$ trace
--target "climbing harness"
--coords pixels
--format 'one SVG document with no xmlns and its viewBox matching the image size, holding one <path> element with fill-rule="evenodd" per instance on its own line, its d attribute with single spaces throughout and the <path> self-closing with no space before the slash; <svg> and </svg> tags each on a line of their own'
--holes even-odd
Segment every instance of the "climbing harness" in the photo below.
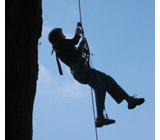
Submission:
<svg viewBox="0 0 160 140">
<path fill-rule="evenodd" d="M 89 64 L 90 56 L 90 51 L 89 46 L 87 40 L 84 35 L 84 32 L 83 27 L 81 22 L 83 21 L 81 21 L 77 23 L 77 28 L 81 28 L 82 34 L 82 41 L 84 41 L 84 44 L 82 48 L 82 58 L 83 56 L 86 60 L 86 62 L 87 60 Z"/>
<path fill-rule="evenodd" d="M 60 75 L 64 75 L 63 74 L 61 66 L 59 59 L 57 55 L 57 53 L 55 53 L 56 55 L 56 59 L 58 67 L 59 73 Z M 51 48 L 53 48 L 51 54 L 52 55 L 55 50 L 54 51 L 54 47 Z"/>
</svg>

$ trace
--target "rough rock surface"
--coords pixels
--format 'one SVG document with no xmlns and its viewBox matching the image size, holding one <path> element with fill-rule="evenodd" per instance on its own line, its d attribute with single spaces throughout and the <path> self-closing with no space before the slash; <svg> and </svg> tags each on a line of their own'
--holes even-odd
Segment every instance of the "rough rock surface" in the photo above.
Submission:
<svg viewBox="0 0 160 140">
<path fill-rule="evenodd" d="M 5 35 L 6 39 L 5 60 L 6 58 L 5 70 L 6 68 L 5 75 L 6 79 L 5 83 L 6 87 L 5 88 L 6 92 L 5 107 L 6 111 L 5 115 L 5 119 L 6 129 L 5 127 L 6 135 L 6 140 L 32 140 L 32 115 L 34 99 L 36 91 L 36 84 L 38 77 L 38 40 L 41 36 L 42 22 L 42 15 L 41 0 L 5 0 L 6 14 L 6 28 L 5 26 L 6 33 Z"/>
</svg>

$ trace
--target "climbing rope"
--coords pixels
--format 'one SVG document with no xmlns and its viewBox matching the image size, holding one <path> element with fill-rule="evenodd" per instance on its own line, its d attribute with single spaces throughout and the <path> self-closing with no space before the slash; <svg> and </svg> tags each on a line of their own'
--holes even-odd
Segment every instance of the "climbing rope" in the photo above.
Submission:
<svg viewBox="0 0 160 140">
<path fill-rule="evenodd" d="M 94 118 L 95 130 L 96 136 L 96 140 L 98 140 L 98 135 L 97 128 L 95 122 L 96 122 L 96 118 L 95 115 L 96 117 L 95 112 L 94 102 L 93 93 L 93 89 L 91 87 L 91 95 L 92 101 L 93 113 Z"/>
<path fill-rule="evenodd" d="M 79 9 L 80 21 L 82 24 L 82 20 L 81 11 L 81 4 L 80 0 L 78 0 L 79 4 Z"/>
<path fill-rule="evenodd" d="M 90 52 L 88 43 L 84 35 L 84 32 L 82 24 L 82 19 L 81 8 L 81 4 L 80 0 L 78 0 L 79 6 L 79 12 L 80 22 L 78 22 L 77 26 L 78 28 L 78 26 L 81 27 L 82 33 L 82 38 L 85 39 L 86 43 L 86 48 L 88 52 L 88 54 L 86 54 L 86 58 L 88 59 L 88 64 L 89 62 L 89 60 L 91 63 L 91 67 L 93 67 L 92 61 L 90 61 L 91 59 L 90 58 Z M 98 140 L 98 134 L 96 124 L 96 117 L 95 113 L 94 100 L 93 94 L 93 90 L 91 87 L 91 95 L 92 103 L 93 113 L 95 128 L 96 140 Z"/>
<path fill-rule="evenodd" d="M 90 51 L 89 46 L 87 40 L 84 35 L 84 30 L 82 24 L 82 18 L 81 9 L 81 5 L 80 0 L 78 0 L 79 6 L 79 10 L 80 22 L 77 23 L 77 28 L 80 27 L 82 31 L 82 40 L 86 41 L 85 42 L 84 47 L 83 45 L 83 50 L 82 54 L 88 61 L 89 64 L 90 55 Z"/>
</svg>

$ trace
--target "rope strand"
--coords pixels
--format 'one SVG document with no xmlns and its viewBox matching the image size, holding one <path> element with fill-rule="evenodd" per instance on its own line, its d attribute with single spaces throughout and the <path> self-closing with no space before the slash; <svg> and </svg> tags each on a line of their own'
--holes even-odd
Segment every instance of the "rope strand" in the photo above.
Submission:
<svg viewBox="0 0 160 140">
<path fill-rule="evenodd" d="M 96 123 L 95 111 L 94 102 L 93 93 L 93 89 L 91 87 L 91 93 L 92 101 L 93 113 L 94 118 L 95 130 L 96 136 L 96 140 L 98 140 L 98 134 L 96 125 L 95 121 Z"/>
<path fill-rule="evenodd" d="M 92 102 L 93 112 L 94 122 L 95 126 L 96 140 L 98 140 L 98 134 L 96 125 L 95 121 L 96 122 L 95 110 L 94 103 L 93 93 L 93 89 L 91 87 L 91 94 Z M 80 0 L 78 0 L 79 4 L 79 12 L 80 20 L 82 31 L 83 32 L 82 36 L 84 39 L 84 32 L 82 24 L 82 20 L 81 9 L 81 5 Z M 92 61 L 91 63 L 91 67 L 93 67 Z M 89 56 L 88 61 L 90 58 Z M 88 43 L 87 44 L 88 46 Z"/>
<path fill-rule="evenodd" d="M 79 9 L 80 21 L 82 24 L 82 20 L 81 11 L 81 5 L 80 0 L 79 1 Z"/>
</svg>

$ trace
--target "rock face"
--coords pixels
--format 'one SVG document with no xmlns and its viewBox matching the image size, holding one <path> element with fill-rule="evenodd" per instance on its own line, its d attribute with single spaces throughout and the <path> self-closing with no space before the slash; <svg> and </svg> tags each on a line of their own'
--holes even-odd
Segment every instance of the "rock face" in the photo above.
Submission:
<svg viewBox="0 0 160 140">
<path fill-rule="evenodd" d="M 5 0 L 6 12 L 6 28 L 5 26 L 6 34 L 6 44 L 5 57 L 6 61 L 5 70 L 6 68 L 5 75 L 6 79 L 5 83 L 6 87 L 5 104 L 6 114 L 5 112 L 6 136 L 6 140 L 32 140 L 32 115 L 34 99 L 36 91 L 36 84 L 38 77 L 38 40 L 41 36 L 42 22 L 42 17 L 41 0 Z"/>
</svg>

